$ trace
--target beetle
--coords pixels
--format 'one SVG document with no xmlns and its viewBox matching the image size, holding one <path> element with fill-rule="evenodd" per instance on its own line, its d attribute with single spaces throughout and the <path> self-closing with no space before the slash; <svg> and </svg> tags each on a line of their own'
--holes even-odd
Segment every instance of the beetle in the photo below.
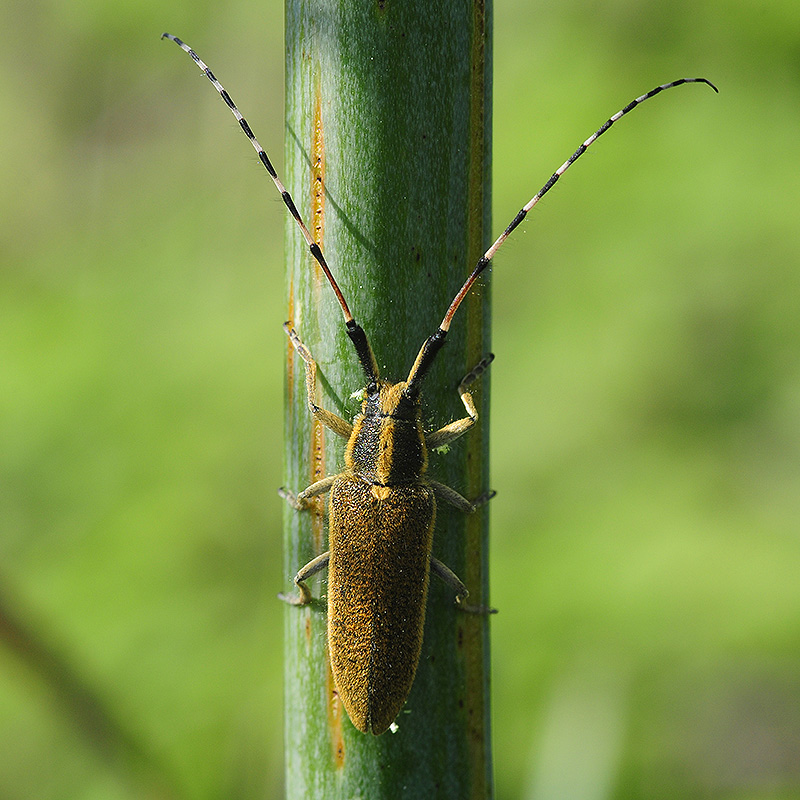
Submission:
<svg viewBox="0 0 800 800">
<path fill-rule="evenodd" d="M 426 475 L 429 450 L 449 444 L 471 429 L 479 417 L 469 388 L 494 359 L 489 353 L 461 381 L 457 390 L 468 415 L 428 433 L 422 427 L 420 400 L 423 381 L 445 341 L 456 310 L 507 238 L 564 173 L 612 124 L 657 93 L 687 83 L 703 83 L 718 91 L 706 78 L 684 78 L 659 86 L 630 102 L 584 141 L 519 212 L 479 260 L 452 301 L 438 329 L 424 341 L 405 381 L 393 382 L 380 378 L 376 359 L 364 330 L 355 320 L 319 246 L 310 233 L 265 152 L 224 87 L 189 45 L 167 32 L 161 37 L 170 39 L 189 54 L 223 98 L 256 151 L 338 300 L 351 341 L 365 378 L 361 407 L 352 424 L 317 404 L 316 361 L 289 322 L 283 326 L 294 348 L 305 364 L 308 408 L 317 421 L 347 441 L 344 470 L 321 479 L 297 494 L 283 488 L 278 493 L 298 511 L 307 509 L 314 497 L 329 493 L 329 549 L 301 568 L 294 578 L 297 594 L 278 596 L 292 605 L 305 606 L 313 600 L 306 581 L 327 567 L 328 571 L 328 645 L 334 682 L 349 718 L 359 731 L 379 735 L 390 727 L 409 695 L 420 657 L 430 571 L 435 573 L 454 589 L 456 603 L 464 612 L 491 613 L 493 609 L 467 604 L 468 589 L 451 569 L 431 555 L 437 498 L 471 514 L 495 495 L 488 491 L 472 501 Z"/>
</svg>

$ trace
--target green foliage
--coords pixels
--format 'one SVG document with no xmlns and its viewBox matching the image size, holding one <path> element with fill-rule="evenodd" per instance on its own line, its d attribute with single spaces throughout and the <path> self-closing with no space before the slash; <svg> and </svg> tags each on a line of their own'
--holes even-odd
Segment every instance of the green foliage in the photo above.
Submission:
<svg viewBox="0 0 800 800">
<path fill-rule="evenodd" d="M 796 3 L 556 4 L 544 9 L 522 1 L 500 4 L 495 13 L 494 230 L 498 231 L 586 135 L 633 96 L 679 75 L 704 75 L 720 85 L 720 96 L 689 85 L 657 99 L 618 125 L 565 177 L 501 252 L 491 278 L 494 300 L 492 556 L 494 736 L 497 797 L 783 798 L 797 795 L 798 701 L 799 375 L 798 92 Z M 213 91 L 180 52 L 157 38 L 166 28 L 195 45 L 230 89 L 278 166 L 283 143 L 281 7 L 189 4 L 169 10 L 122 2 L 111 13 L 99 4 L 13 5 L 0 32 L 4 124 L 0 138 L 0 281 L 0 576 L 6 601 L 86 684 L 183 798 L 281 796 L 281 614 L 275 595 L 288 579 L 280 565 L 279 441 L 282 424 L 282 205 Z M 150 783 L 119 747 L 99 748 L 55 688 L 5 644 L 0 651 L 0 796 L 43 799 L 147 797 Z"/>
</svg>

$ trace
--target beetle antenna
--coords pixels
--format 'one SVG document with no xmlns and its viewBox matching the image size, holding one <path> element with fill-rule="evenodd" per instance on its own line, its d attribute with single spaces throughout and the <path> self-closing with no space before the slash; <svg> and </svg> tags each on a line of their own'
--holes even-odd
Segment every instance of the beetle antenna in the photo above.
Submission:
<svg viewBox="0 0 800 800">
<path fill-rule="evenodd" d="M 377 380 L 378 374 L 377 362 L 362 328 L 355 320 L 318 244 L 314 240 L 297 209 L 291 196 L 280 180 L 267 154 L 254 135 L 249 125 L 226 90 L 217 79 L 212 71 L 186 43 L 172 34 L 164 33 L 161 38 L 165 38 L 174 42 L 191 57 L 214 86 L 238 122 L 243 131 L 256 151 L 260 160 L 275 185 L 291 215 L 299 227 L 313 257 L 318 263 L 332 288 L 343 313 L 348 334 L 353 342 L 360 362 L 369 381 Z"/>
<path fill-rule="evenodd" d="M 683 78 L 659 86 L 634 100 L 607 120 L 602 126 L 580 145 L 576 151 L 557 169 L 545 184 L 517 214 L 504 231 L 478 261 L 473 271 L 452 302 L 440 326 L 441 330 L 448 331 L 452 319 L 460 304 L 482 271 L 487 267 L 498 250 L 513 231 L 522 221 L 530 211 L 555 184 L 566 171 L 590 146 L 618 120 L 652 97 L 666 90 L 688 83 L 704 83 L 711 87 L 715 92 L 719 91 L 715 85 L 705 78 Z"/>
<path fill-rule="evenodd" d="M 472 272 L 451 303 L 437 331 L 424 344 L 407 379 L 408 386 L 415 390 L 433 360 L 436 354 L 443 344 L 451 323 L 453 316 L 479 276 L 491 262 L 495 254 L 518 225 L 575 161 L 604 133 L 617 121 L 647 100 L 663 91 L 688 83 L 705 83 L 717 92 L 717 87 L 706 78 L 683 78 L 659 86 L 632 101 L 606 121 L 603 125 L 581 144 L 575 152 L 558 168 L 544 185 L 518 213 L 502 233 L 478 261 Z"/>
</svg>

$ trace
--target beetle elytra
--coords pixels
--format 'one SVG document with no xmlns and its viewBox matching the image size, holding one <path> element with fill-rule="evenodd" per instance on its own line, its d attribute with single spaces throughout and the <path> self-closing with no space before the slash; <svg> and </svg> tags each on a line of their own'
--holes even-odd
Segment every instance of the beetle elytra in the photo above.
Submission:
<svg viewBox="0 0 800 800">
<path fill-rule="evenodd" d="M 472 501 L 426 475 L 428 451 L 456 440 L 475 424 L 478 414 L 469 388 L 494 359 L 489 354 L 463 378 L 457 389 L 468 415 L 429 433 L 423 430 L 420 408 L 421 384 L 446 339 L 453 317 L 467 294 L 506 239 L 567 169 L 615 122 L 655 94 L 686 83 L 704 83 L 717 90 L 706 78 L 685 78 L 661 85 L 627 104 L 581 144 L 519 212 L 479 260 L 452 301 L 438 329 L 424 341 L 405 381 L 389 382 L 379 377 L 377 362 L 365 332 L 355 320 L 317 242 L 313 238 L 268 157 L 226 90 L 192 49 L 174 35 L 164 34 L 190 55 L 221 95 L 259 156 L 339 302 L 348 334 L 366 378 L 361 410 L 352 423 L 317 405 L 316 362 L 289 322 L 284 327 L 296 351 L 305 363 L 308 406 L 316 420 L 347 441 L 344 471 L 321 479 L 296 495 L 285 489 L 280 494 L 297 510 L 307 509 L 311 499 L 329 493 L 329 549 L 301 568 L 294 579 L 298 594 L 279 597 L 294 605 L 306 605 L 312 600 L 306 581 L 321 570 L 328 568 L 328 643 L 334 682 L 353 726 L 365 733 L 382 734 L 392 723 L 408 697 L 419 662 L 431 570 L 453 587 L 457 604 L 465 611 L 488 613 L 491 609 L 466 605 L 468 589 L 450 569 L 431 555 L 437 498 L 471 514 L 494 495 L 489 491 Z"/>
</svg>

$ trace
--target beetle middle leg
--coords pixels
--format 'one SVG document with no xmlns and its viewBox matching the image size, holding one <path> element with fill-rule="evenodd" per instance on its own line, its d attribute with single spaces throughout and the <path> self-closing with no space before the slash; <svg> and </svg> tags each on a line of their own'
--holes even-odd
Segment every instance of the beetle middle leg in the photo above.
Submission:
<svg viewBox="0 0 800 800">
<path fill-rule="evenodd" d="M 296 495 L 292 492 L 284 487 L 278 488 L 278 494 L 291 505 L 294 509 L 299 511 L 308 509 L 310 506 L 309 500 L 329 491 L 332 485 L 339 475 L 331 475 L 312 484 Z"/>
<path fill-rule="evenodd" d="M 470 501 L 455 490 L 446 485 L 436 481 L 428 480 L 428 483 L 438 497 L 458 509 L 466 513 L 472 513 L 493 498 L 497 493 L 493 490 L 488 490 L 474 500 Z"/>
</svg>

